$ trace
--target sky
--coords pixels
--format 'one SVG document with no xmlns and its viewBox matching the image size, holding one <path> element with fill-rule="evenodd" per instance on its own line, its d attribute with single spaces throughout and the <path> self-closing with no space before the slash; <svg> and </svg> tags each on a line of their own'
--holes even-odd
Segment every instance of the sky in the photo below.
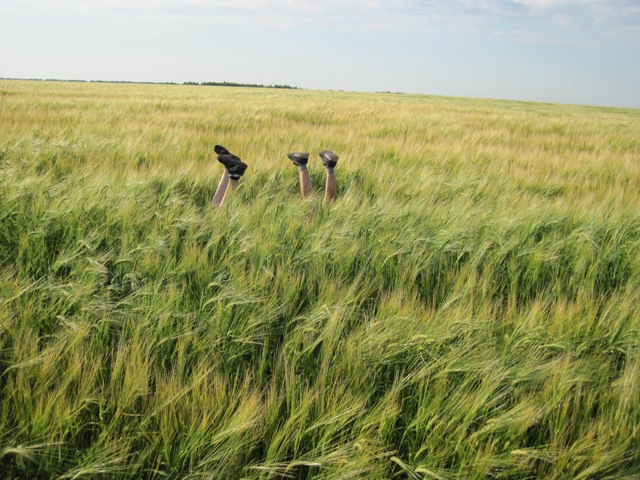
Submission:
<svg viewBox="0 0 640 480">
<path fill-rule="evenodd" d="M 399 0 L 391 1 L 357 0 L 0 0 L 0 78 L 19 78 L 134 81 L 149 82 L 231 82 L 272 85 L 283 84 L 308 89 L 372 92 L 386 91 L 462 97 L 490 98 L 633 108 L 640 108 L 640 0 Z"/>
</svg>

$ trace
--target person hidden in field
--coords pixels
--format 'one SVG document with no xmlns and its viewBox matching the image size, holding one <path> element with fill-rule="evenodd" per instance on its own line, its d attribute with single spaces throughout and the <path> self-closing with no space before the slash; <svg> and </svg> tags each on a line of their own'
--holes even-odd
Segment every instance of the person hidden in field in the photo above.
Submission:
<svg viewBox="0 0 640 480">
<path fill-rule="evenodd" d="M 229 192 L 233 192 L 237 188 L 239 180 L 247 169 L 248 165 L 237 156 L 228 151 L 225 147 L 219 145 L 215 145 L 214 150 L 216 152 L 218 161 L 224 165 L 225 170 L 211 201 L 211 207 L 217 207 L 223 204 Z M 334 169 L 339 158 L 336 154 L 328 150 L 322 150 L 318 154 L 322 162 L 326 169 L 327 175 L 325 185 L 325 190 L 324 203 L 330 203 L 337 198 Z M 295 152 L 287 154 L 287 156 L 299 170 L 300 189 L 303 198 L 307 197 L 313 190 L 312 182 L 307 168 L 307 164 L 309 159 L 309 153 L 305 152 Z"/>
</svg>

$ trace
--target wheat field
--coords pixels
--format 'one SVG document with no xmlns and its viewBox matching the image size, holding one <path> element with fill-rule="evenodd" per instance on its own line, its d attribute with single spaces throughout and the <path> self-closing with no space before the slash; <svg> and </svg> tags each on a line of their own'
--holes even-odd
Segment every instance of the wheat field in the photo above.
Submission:
<svg viewBox="0 0 640 480">
<path fill-rule="evenodd" d="M 0 81 L 0 477 L 10 479 L 571 479 L 639 478 L 640 468 L 640 110 L 411 95 L 191 86 Z M 223 144 L 250 165 L 238 188 L 220 209 L 208 207 L 222 171 L 212 149 Z M 329 207 L 322 204 L 324 171 L 315 151 L 332 148 L 340 157 L 336 172 L 339 199 Z M 285 153 L 300 150 L 313 152 L 309 169 L 317 192 L 301 200 L 296 171 Z"/>
</svg>

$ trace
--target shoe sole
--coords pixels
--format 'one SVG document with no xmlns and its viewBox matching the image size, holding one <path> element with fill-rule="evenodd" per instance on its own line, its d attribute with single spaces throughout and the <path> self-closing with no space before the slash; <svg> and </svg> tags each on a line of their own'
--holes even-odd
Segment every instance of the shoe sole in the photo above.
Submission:
<svg viewBox="0 0 640 480">
<path fill-rule="evenodd" d="M 318 154 L 323 161 L 323 163 L 327 163 L 325 161 L 325 158 L 327 162 L 330 161 L 337 162 L 339 158 L 334 152 L 327 150 L 323 150 L 318 153 Z"/>
<path fill-rule="evenodd" d="M 293 153 L 286 154 L 288 158 L 293 161 L 296 166 L 300 161 L 303 165 L 307 163 L 309 158 L 309 153 L 305 152 L 293 152 Z"/>
</svg>

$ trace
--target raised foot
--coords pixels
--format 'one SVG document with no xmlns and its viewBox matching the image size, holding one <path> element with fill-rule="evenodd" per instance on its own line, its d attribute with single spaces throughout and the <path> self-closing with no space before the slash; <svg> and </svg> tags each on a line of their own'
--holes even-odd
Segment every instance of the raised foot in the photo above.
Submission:
<svg viewBox="0 0 640 480">
<path fill-rule="evenodd" d="M 296 166 L 307 165 L 309 157 L 309 153 L 305 152 L 291 152 L 293 153 L 288 153 L 287 156 Z"/>
<path fill-rule="evenodd" d="M 337 163 L 339 158 L 333 151 L 327 150 L 323 150 L 318 153 L 325 167 L 330 168 L 335 167 Z"/>
</svg>

